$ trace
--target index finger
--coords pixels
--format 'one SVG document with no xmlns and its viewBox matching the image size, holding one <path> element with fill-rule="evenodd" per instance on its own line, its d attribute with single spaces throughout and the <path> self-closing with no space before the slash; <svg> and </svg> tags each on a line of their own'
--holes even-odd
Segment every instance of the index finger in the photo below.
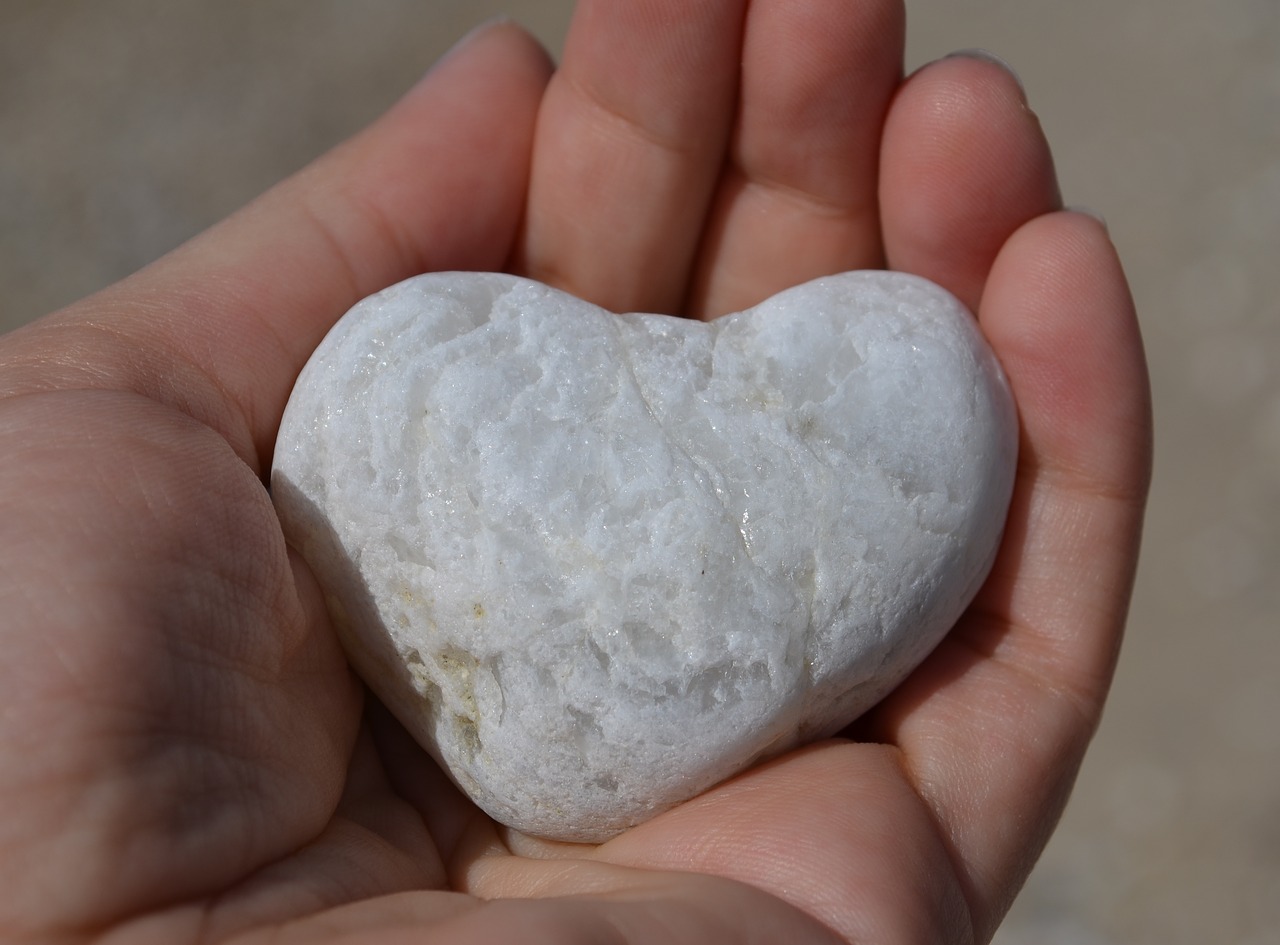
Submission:
<svg viewBox="0 0 1280 945">
<path fill-rule="evenodd" d="M 256 472 L 268 467 L 279 419 L 297 373 L 332 323 L 360 298 L 420 271 L 444 269 L 500 269 L 509 253 L 524 201 L 534 116 L 551 67 L 544 52 L 517 26 L 484 27 L 466 39 L 380 120 L 236 214 L 129 279 L 11 335 L 0 349 L 0 396 L 71 387 L 133 390 L 181 410 L 218 430 Z"/>
</svg>

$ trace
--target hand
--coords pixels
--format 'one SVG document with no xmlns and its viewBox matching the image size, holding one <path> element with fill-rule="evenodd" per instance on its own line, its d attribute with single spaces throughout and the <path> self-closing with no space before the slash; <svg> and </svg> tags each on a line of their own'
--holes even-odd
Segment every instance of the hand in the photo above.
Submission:
<svg viewBox="0 0 1280 945">
<path fill-rule="evenodd" d="M 1131 586 L 1148 475 L 1150 420 L 1140 339 L 1121 269 L 1100 223 L 1061 211 L 1048 149 L 1013 77 L 989 60 L 952 57 L 901 80 L 903 4 L 582 0 L 559 72 L 518 28 L 493 26 L 468 39 L 376 124 L 222 224 L 125 281 L 0 342 L 0 810 L 0 934 L 20 941 L 293 942 L 686 942 L 987 941 L 1058 818 L 1108 687 Z M 308 569 L 287 550 L 263 485 L 281 412 L 295 374 L 333 321 L 360 297 L 421 270 L 514 268 L 615 309 L 720 314 L 822 273 L 886 265 L 938 280 L 972 306 L 1008 372 L 1022 415 L 1022 460 L 1008 531 L 993 575 L 963 621 L 910 680 L 848 733 L 760 767 L 597 848 L 547 843 L 502 830 L 465 801 L 349 674 Z"/>
</svg>

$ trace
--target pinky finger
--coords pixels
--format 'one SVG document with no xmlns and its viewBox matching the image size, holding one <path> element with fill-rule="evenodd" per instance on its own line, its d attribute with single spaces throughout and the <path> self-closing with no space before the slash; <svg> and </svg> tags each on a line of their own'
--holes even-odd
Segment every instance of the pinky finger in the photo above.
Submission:
<svg viewBox="0 0 1280 945">
<path fill-rule="evenodd" d="M 978 317 L 1005 368 L 1019 407 L 1022 437 L 1019 473 L 1006 532 L 993 572 L 968 613 L 920 669 L 864 722 L 859 734 L 899 746 L 910 777 L 942 827 L 979 928 L 993 929 L 1052 831 L 1099 718 L 1117 656 L 1136 565 L 1151 459 L 1149 391 L 1140 334 L 1122 269 L 1101 224 L 1081 214 L 1053 212 L 1022 226 L 1001 250 L 991 270 Z"/>
</svg>

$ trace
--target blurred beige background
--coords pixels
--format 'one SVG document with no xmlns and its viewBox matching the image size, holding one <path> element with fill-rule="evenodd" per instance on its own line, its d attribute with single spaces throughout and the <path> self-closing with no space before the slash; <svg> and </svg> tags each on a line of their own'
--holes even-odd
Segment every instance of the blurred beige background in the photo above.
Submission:
<svg viewBox="0 0 1280 945">
<path fill-rule="evenodd" d="M 1280 936 L 1280 586 L 1280 373 L 1275 354 L 1280 338 L 1280 3 L 1275 0 L 909 0 L 912 67 L 955 48 L 988 47 L 1015 63 L 1055 147 L 1066 199 L 1103 212 L 1127 263 L 1145 326 L 1157 404 L 1157 471 L 1137 600 L 1113 701 L 1066 818 L 997 941 L 1051 945 L 1261 945 Z M 522 20 L 556 51 L 568 19 L 569 0 L 0 0 L 0 328 L 10 328 L 128 273 L 219 218 L 380 113 L 465 29 L 500 11 Z"/>
</svg>

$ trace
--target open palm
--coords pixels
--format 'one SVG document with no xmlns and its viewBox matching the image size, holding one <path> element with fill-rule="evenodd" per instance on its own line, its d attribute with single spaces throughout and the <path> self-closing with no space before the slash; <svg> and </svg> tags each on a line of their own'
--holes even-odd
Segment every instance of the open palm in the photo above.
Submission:
<svg viewBox="0 0 1280 945">
<path fill-rule="evenodd" d="M 1106 694 L 1131 586 L 1149 465 L 1149 415 L 1141 347 L 1124 279 L 1104 230 L 1093 218 L 1060 211 L 1049 151 L 1013 77 L 983 57 L 951 57 L 902 81 L 902 3 L 798 4 L 776 0 L 583 0 L 558 71 L 517 27 L 493 26 L 469 38 L 376 124 L 225 222 L 130 279 L 0 341 L 0 864 L 0 936 L 20 941 L 575 942 L 986 941 L 1055 824 Z M 823 273 L 880 266 L 916 272 L 947 286 L 973 308 L 1008 372 L 1022 416 L 1022 459 L 1009 527 L 993 576 L 959 626 L 909 681 L 847 734 L 773 761 L 596 848 L 548 843 L 503 830 L 468 803 L 350 675 L 308 570 L 286 547 L 263 483 L 291 381 L 329 326 L 358 298 L 422 270 L 512 268 L 612 308 L 716 316 Z"/>
</svg>

